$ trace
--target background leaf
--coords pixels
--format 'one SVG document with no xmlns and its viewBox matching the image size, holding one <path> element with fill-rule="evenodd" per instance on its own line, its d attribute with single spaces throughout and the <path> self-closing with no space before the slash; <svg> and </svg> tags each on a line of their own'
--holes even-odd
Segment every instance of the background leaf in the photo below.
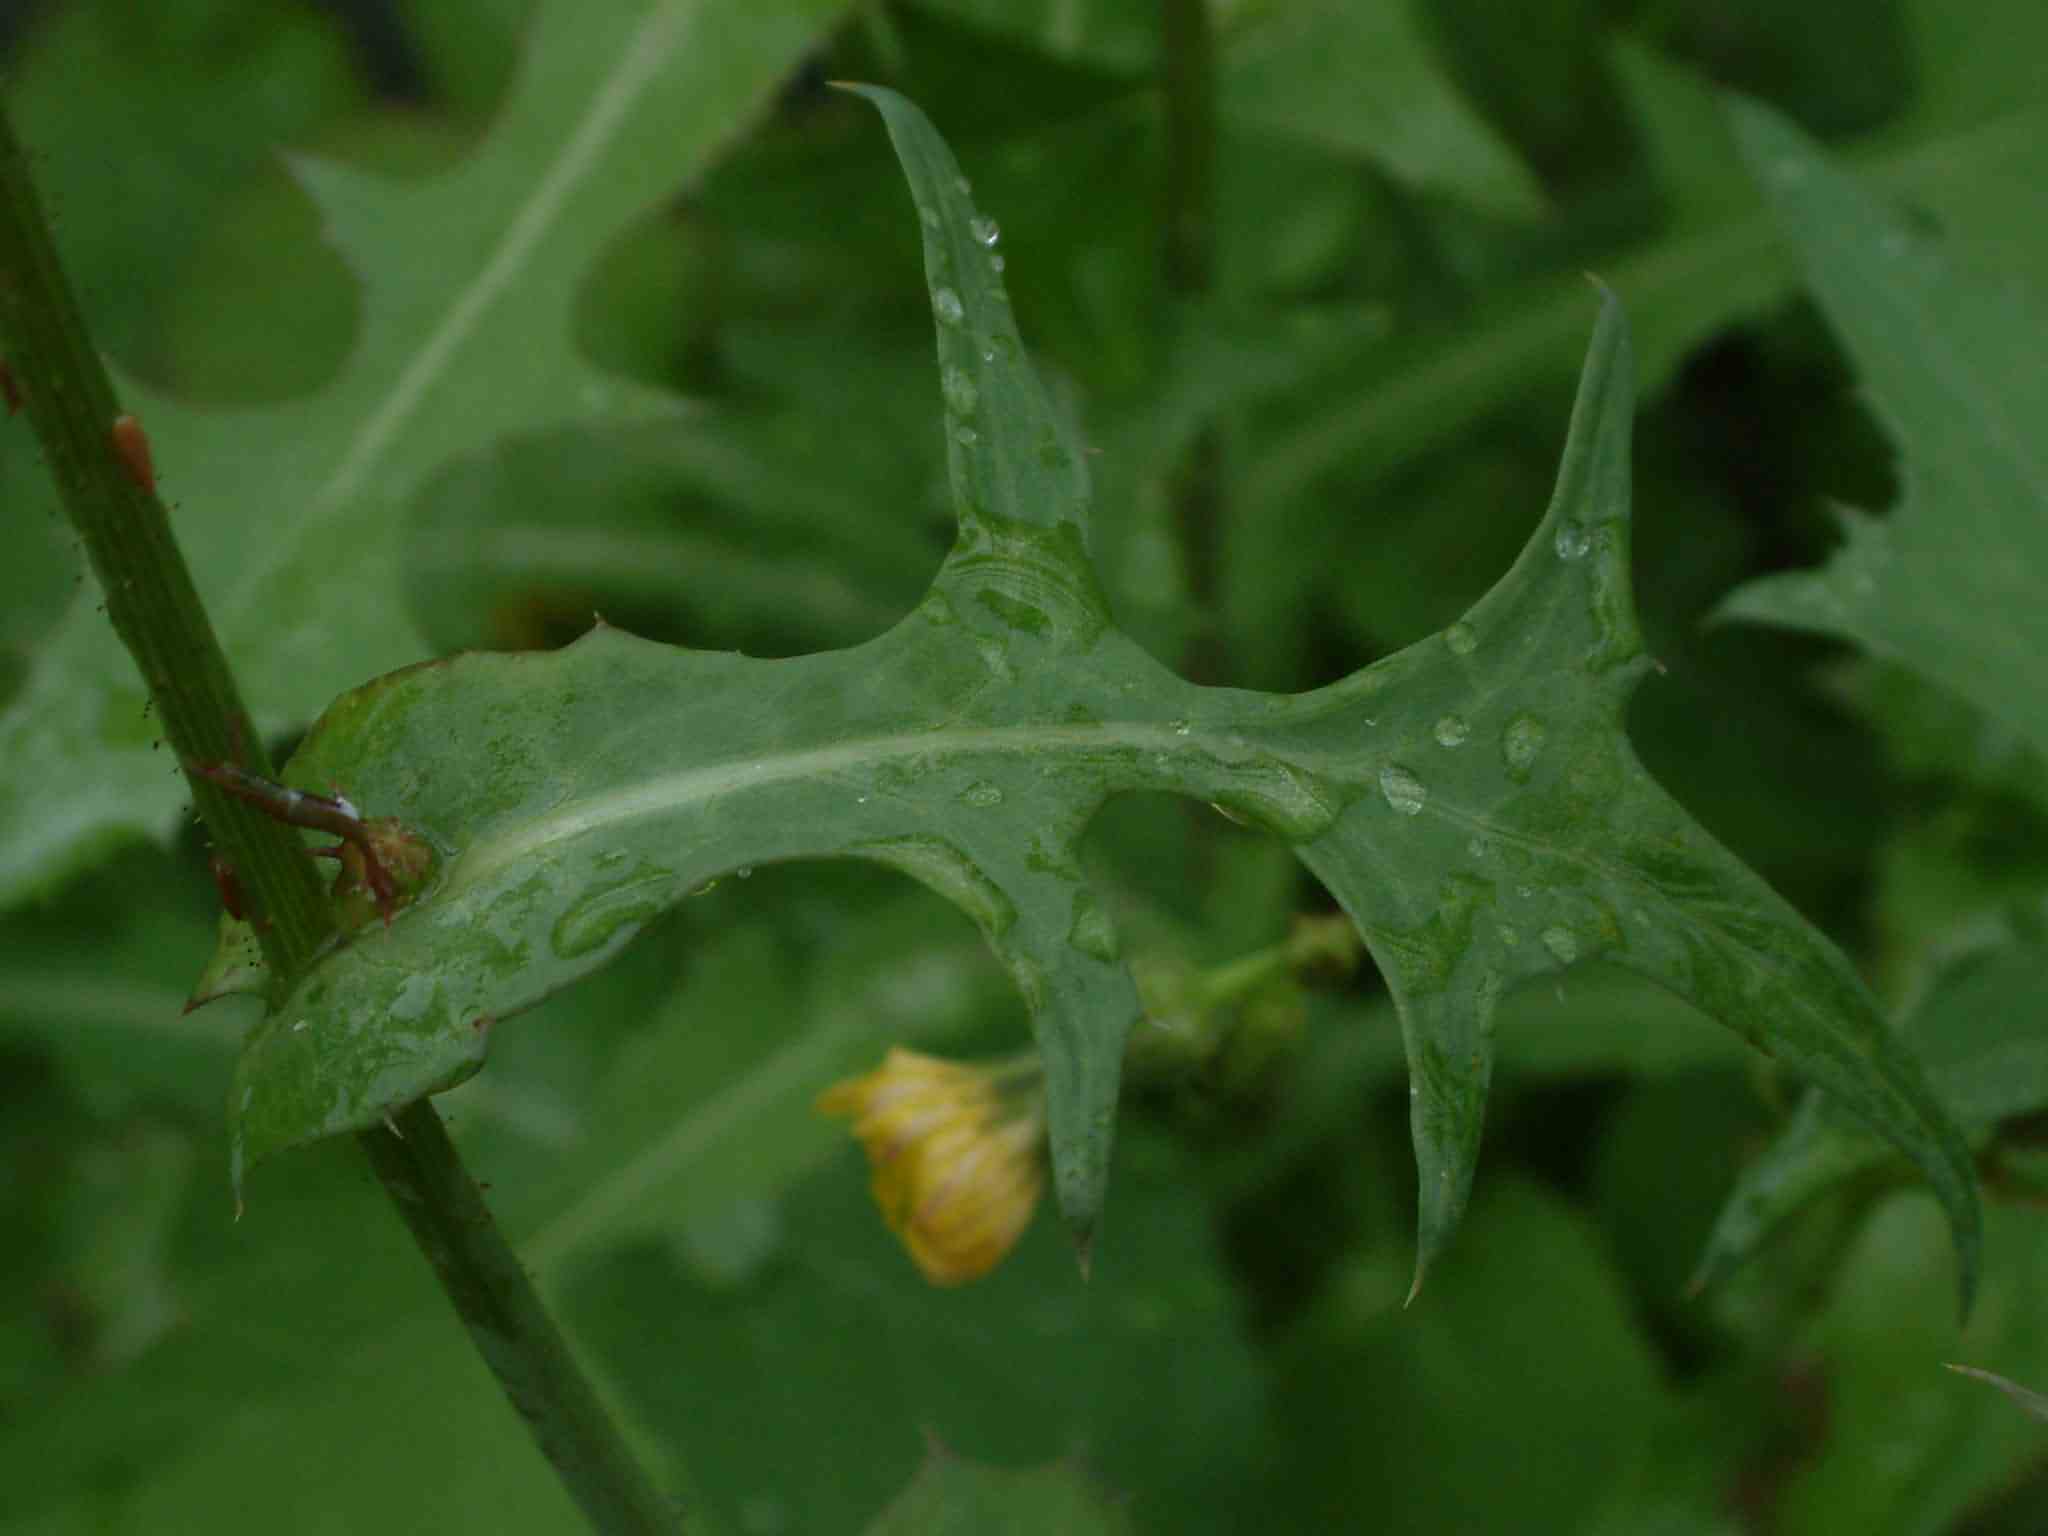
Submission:
<svg viewBox="0 0 2048 1536">
<path fill-rule="evenodd" d="M 796 0 L 750 8 L 717 25 L 715 49 L 696 46 L 694 9 L 678 0 L 620 0 L 600 7 L 541 5 L 519 71 L 487 141 L 448 175 L 415 187 L 304 159 L 295 166 L 333 242 L 365 286 L 357 343 L 343 372 L 320 394 L 257 414 L 197 412 L 133 383 L 123 392 L 149 433 L 168 495 L 192 500 L 179 536 L 258 722 L 267 729 L 294 727 L 350 681 L 422 658 L 426 647 L 404 610 L 398 527 L 407 504 L 436 465 L 500 436 L 597 414 L 644 414 L 655 406 L 624 381 L 599 374 L 576 352 L 573 320 L 579 282 L 628 219 L 701 164 L 740 112 L 783 74 L 833 6 Z M 152 733 L 131 665 L 85 592 L 42 646 L 0 726 L 0 742 L 15 768 L 0 794 L 0 897 L 45 887 L 118 837 L 163 834 L 183 794 L 174 772 L 148 749 Z"/>
<path fill-rule="evenodd" d="M 868 1529 L 871 1536 L 923 1536 L 928 1533 L 1071 1531 L 1079 1536 L 1104 1535 L 1129 1529 L 1119 1513 L 1088 1488 L 1082 1469 L 1062 1463 L 1016 1472 L 965 1463 L 936 1445 L 916 1478 L 903 1494 Z"/>
<path fill-rule="evenodd" d="M 1903 450 L 1904 500 L 1884 521 L 1845 509 L 1840 515 L 1845 542 L 1822 573 L 1775 577 L 1735 594 L 1723 609 L 1729 616 L 1794 624 L 1852 638 L 1882 656 L 1898 658 L 2025 732 L 2038 750 L 2048 746 L 2048 724 L 2029 664 L 2048 644 L 2041 530 L 2048 522 L 2048 465 L 2040 457 L 2037 424 L 2048 417 L 2048 404 L 2022 339 L 2042 323 L 2026 293 L 1954 269 L 1938 244 L 1861 193 L 1790 126 L 1760 107 L 1736 102 L 1730 109 L 1746 152 L 1799 251 L 1820 302 L 1854 357 L 1865 386 Z"/>
</svg>

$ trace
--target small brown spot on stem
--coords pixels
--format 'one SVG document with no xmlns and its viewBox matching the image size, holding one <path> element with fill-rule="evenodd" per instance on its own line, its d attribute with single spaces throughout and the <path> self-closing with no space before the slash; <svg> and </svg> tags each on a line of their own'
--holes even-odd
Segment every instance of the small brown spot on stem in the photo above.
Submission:
<svg viewBox="0 0 2048 1536">
<path fill-rule="evenodd" d="M 110 434 L 114 451 L 136 485 L 147 494 L 155 494 L 156 478 L 150 444 L 138 419 L 129 413 L 115 417 Z"/>
</svg>

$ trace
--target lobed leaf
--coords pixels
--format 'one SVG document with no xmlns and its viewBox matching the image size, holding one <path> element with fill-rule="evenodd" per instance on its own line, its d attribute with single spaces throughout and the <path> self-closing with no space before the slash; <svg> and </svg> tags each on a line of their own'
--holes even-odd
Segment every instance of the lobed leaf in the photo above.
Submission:
<svg viewBox="0 0 2048 1536">
<path fill-rule="evenodd" d="M 2048 642 L 2048 450 L 2042 446 L 2048 399 L 2033 346 L 2045 320 L 2031 292 L 1968 272 L 1936 239 L 1844 177 L 1803 133 L 1765 107 L 1740 100 L 1729 103 L 1735 132 L 1805 270 L 1806 279 L 1855 362 L 1869 396 L 1902 450 L 1900 505 L 1884 520 L 1843 509 L 1843 542 L 1824 569 L 1762 577 L 1727 600 L 1724 615 L 1838 635 L 1915 669 L 2023 732 L 2038 750 L 2048 750 L 2048 676 L 2041 661 Z"/>
<path fill-rule="evenodd" d="M 327 390 L 262 411 L 203 412 L 126 382 L 121 395 L 148 430 L 168 495 L 183 502 L 178 535 L 260 726 L 292 729 L 350 683 L 429 654 L 404 605 L 403 514 L 432 469 L 501 437 L 583 418 L 672 414 L 677 407 L 590 366 L 573 343 L 579 282 L 619 231 L 705 161 L 839 8 L 835 0 L 776 0 L 723 10 L 715 23 L 683 0 L 550 1 L 536 8 L 517 76 L 487 141 L 453 173 L 421 183 L 388 183 L 340 166 L 301 159 L 294 167 L 364 289 L 355 353 Z M 152 746 L 143 688 L 87 586 L 44 644 L 0 720 L 0 901 L 12 901 L 61 879 L 117 840 L 166 834 L 186 798 L 181 777 Z"/>
<path fill-rule="evenodd" d="M 1478 423 L 1564 377 L 1577 348 L 1580 263 L 1476 298 L 1471 309 L 1422 326 L 1408 339 L 1318 377 L 1297 415 L 1255 449 L 1244 491 L 1265 520 L 1284 519 L 1283 543 L 1313 532 L 1297 506 L 1316 483 L 1341 472 L 1354 495 L 1452 444 Z M 1616 50 L 1616 78 L 1634 111 L 1677 217 L 1654 238 L 1617 246 L 1593 264 L 1629 305 L 1646 388 L 1658 390 L 1691 352 L 1720 329 L 1780 303 L 1797 276 L 1756 197 L 1737 198 L 1741 161 L 1706 85 L 1644 47 Z M 2032 250 L 2037 242 L 2023 193 L 2040 179 L 2047 114 L 2037 77 L 2023 90 L 1982 93 L 1983 62 L 2032 57 L 2032 11 L 2008 4 L 2012 16 L 1974 15 L 1965 24 L 1988 21 L 1973 53 L 1930 61 L 1929 86 L 1939 97 L 1858 160 L 1874 182 L 1944 217 L 1980 229 L 2007 250 Z M 1957 24 L 1954 8 L 1928 6 L 1942 25 Z"/>
<path fill-rule="evenodd" d="M 2048 1107 L 2048 1048 L 2038 1024 L 2048 999 L 2048 947 L 2036 941 L 2012 940 L 1949 960 L 1899 1029 L 1903 1042 L 1922 1059 L 1931 1086 L 1949 1115 L 1973 1141 L 1986 1140 L 2003 1120 L 2029 1115 Z M 1693 1282 L 1695 1289 L 1717 1282 L 1754 1253 L 1785 1220 L 1830 1190 L 1889 1163 L 1888 1149 L 1863 1123 L 1821 1094 L 1809 1092 L 1777 1139 L 1743 1170 L 1710 1234 Z"/>
<path fill-rule="evenodd" d="M 655 915 L 710 879 L 774 859 L 869 858 L 912 874 L 973 916 L 1025 997 L 1047 1073 L 1052 1156 L 1061 1206 L 1085 1252 L 1100 1218 L 1125 1039 L 1139 1007 L 1106 907 L 1082 875 L 1076 841 L 1110 794 L 1157 789 L 1201 798 L 1288 841 L 1352 916 L 1402 1011 L 1422 1185 L 1417 1280 L 1456 1228 L 1471 1186 L 1493 1056 L 1492 1011 L 1508 986 L 1599 956 L 1668 988 L 1829 1090 L 1923 1167 L 1954 1222 L 1967 1287 L 1975 1266 L 1977 1217 L 1967 1149 L 1840 955 L 1658 788 L 1634 759 L 1620 722 L 1629 691 L 1647 669 L 1628 588 L 1630 354 L 1618 303 L 1603 299 L 1552 506 L 1509 574 L 1457 624 L 1330 687 L 1291 697 L 1192 685 L 1165 671 L 1112 625 L 1087 553 L 1087 475 L 1022 350 L 994 258 L 997 236 L 932 126 L 902 97 L 870 87 L 902 159 L 923 225 L 959 538 L 924 600 L 902 623 L 860 647 L 773 661 L 660 647 L 603 626 L 557 654 L 467 655 L 385 676 L 332 705 L 289 768 L 295 782 L 340 785 L 370 814 L 395 815 L 443 851 L 440 879 L 387 929 L 372 927 L 301 975 L 244 1048 L 234 1101 L 237 1168 L 282 1147 L 374 1123 L 393 1106 L 460 1081 L 481 1066 L 493 1024 L 602 964 Z"/>
</svg>

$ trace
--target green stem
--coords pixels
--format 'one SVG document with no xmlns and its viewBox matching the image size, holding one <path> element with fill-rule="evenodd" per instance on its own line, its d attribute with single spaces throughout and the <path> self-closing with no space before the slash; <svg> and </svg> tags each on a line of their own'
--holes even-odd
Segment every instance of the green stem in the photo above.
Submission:
<svg viewBox="0 0 2048 1536">
<path fill-rule="evenodd" d="M 185 770 L 197 809 L 263 918 L 256 926 L 274 988 L 282 988 L 310 962 L 334 930 L 328 899 L 296 833 L 193 770 L 227 762 L 268 778 L 273 771 L 172 532 L 167 512 L 136 452 L 142 428 L 123 416 L 55 251 L 23 154 L 5 115 L 0 112 L 0 336 L 10 400 L 18 395 L 37 433 L 61 500 L 79 533 L 105 598 L 105 610 L 148 685 L 163 735 Z M 420 1101 L 396 1120 L 402 1141 L 381 1130 L 358 1138 L 492 1370 L 595 1529 L 608 1533 L 675 1532 L 681 1521 L 630 1454 L 465 1172 L 432 1107 Z"/>
<path fill-rule="evenodd" d="M 678 1514 L 637 1463 L 591 1382 L 581 1371 L 516 1254 L 503 1237 L 431 1103 L 423 1099 L 397 1113 L 392 1130 L 365 1132 L 359 1140 L 507 1396 L 594 1529 L 601 1532 L 673 1532 L 682 1529 Z"/>
<path fill-rule="evenodd" d="M 1207 0 L 1163 0 L 1162 25 L 1166 146 L 1163 264 L 1168 293 L 1174 300 L 1174 323 L 1179 324 L 1188 306 L 1208 293 L 1213 268 L 1216 122 L 1215 53 Z M 1182 659 L 1182 671 L 1192 682 L 1221 683 L 1226 667 L 1219 610 L 1223 528 L 1221 436 L 1212 422 L 1198 431 L 1172 475 L 1169 494 L 1183 555 L 1194 622 Z"/>
<path fill-rule="evenodd" d="M 1205 1010 L 1231 1005 L 1275 977 L 1289 973 L 1303 974 L 1320 969 L 1346 974 L 1356 966 L 1362 945 L 1354 925 L 1342 913 L 1323 917 L 1297 917 L 1288 937 L 1279 943 L 1199 973 L 1194 987 Z"/>
<path fill-rule="evenodd" d="M 104 593 L 104 610 L 143 674 L 165 739 L 181 763 L 235 762 L 267 777 L 271 768 L 177 547 L 163 503 L 133 472 L 115 444 L 120 409 L 57 259 L 22 153 L 9 124 L 0 118 L 0 338 L 11 379 L 42 445 L 46 462 Z M 332 929 L 323 891 L 295 833 L 189 772 L 193 798 L 218 849 L 231 861 L 245 889 L 260 895 L 265 922 L 256 926 L 273 979 L 301 970 Z"/>
<path fill-rule="evenodd" d="M 1165 233 L 1165 267 L 1168 286 L 1177 296 L 1196 297 L 1208 291 L 1213 255 L 1216 104 L 1214 43 L 1207 0 L 1163 0 L 1162 32 L 1167 141 Z"/>
<path fill-rule="evenodd" d="M 1340 912 L 1324 917 L 1297 917 L 1286 940 L 1201 971 L 1183 972 L 1174 967 L 1139 964 L 1140 990 L 1151 1018 L 1169 1028 L 1134 1032 L 1126 1065 L 1134 1079 L 1171 1079 L 1206 1066 L 1231 1044 L 1247 1041 L 1262 1025 L 1258 1019 L 1233 1011 L 1265 986 L 1283 976 L 1344 975 L 1355 969 L 1364 947 L 1349 918 Z"/>
</svg>

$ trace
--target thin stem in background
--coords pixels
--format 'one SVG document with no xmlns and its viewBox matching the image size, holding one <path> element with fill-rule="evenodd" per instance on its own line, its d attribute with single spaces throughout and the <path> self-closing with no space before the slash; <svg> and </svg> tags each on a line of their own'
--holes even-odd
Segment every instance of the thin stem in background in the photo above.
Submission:
<svg viewBox="0 0 2048 1536">
<path fill-rule="evenodd" d="M 1175 323 L 1210 290 L 1214 256 L 1216 114 L 1215 49 L 1206 0 L 1162 0 L 1162 28 L 1166 145 L 1163 267 Z M 1221 436 L 1213 422 L 1198 431 L 1171 477 L 1169 494 L 1186 572 L 1193 623 L 1181 660 L 1183 674 L 1196 683 L 1214 685 L 1225 681 L 1226 669 L 1220 610 L 1220 566 L 1223 532 Z"/>
<path fill-rule="evenodd" d="M 227 762 L 268 778 L 273 772 L 155 491 L 145 426 L 122 414 L 58 260 L 43 212 L 10 122 L 0 113 L 0 334 L 7 396 L 28 411 L 65 509 L 77 528 L 104 595 L 107 615 L 143 674 L 165 739 L 187 774 L 196 806 L 262 920 L 255 924 L 275 990 L 283 988 L 309 963 L 334 928 L 328 901 L 297 834 L 192 769 Z M 357 1138 L 488 1364 L 574 1499 L 597 1531 L 631 1536 L 680 1531 L 680 1518 L 635 1459 L 465 1172 L 435 1110 L 423 1100 L 400 1112 L 393 1128 Z"/>
</svg>

